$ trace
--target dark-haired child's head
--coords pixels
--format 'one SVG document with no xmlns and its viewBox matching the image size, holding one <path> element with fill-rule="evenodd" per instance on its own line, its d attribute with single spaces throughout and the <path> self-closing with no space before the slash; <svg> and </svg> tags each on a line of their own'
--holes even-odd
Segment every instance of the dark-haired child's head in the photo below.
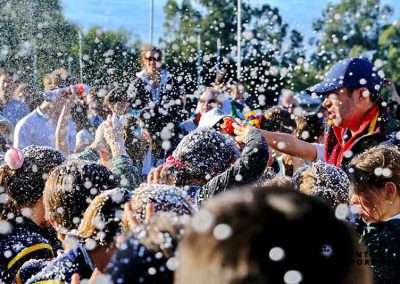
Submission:
<svg viewBox="0 0 400 284">
<path fill-rule="evenodd" d="M 296 128 L 296 123 L 292 116 L 285 108 L 279 106 L 275 106 L 268 109 L 264 112 L 264 119 L 261 128 L 268 131 L 285 133 L 292 134 Z"/>
<path fill-rule="evenodd" d="M 322 143 L 324 135 L 324 125 L 323 116 L 316 113 L 306 113 L 302 115 L 297 117 L 296 118 L 296 136 L 297 138 L 310 143 Z"/>
<path fill-rule="evenodd" d="M 17 168 L 6 163 L 0 169 L 0 185 L 9 196 L 11 201 L 16 208 L 31 207 L 41 200 L 46 181 L 51 171 L 56 167 L 62 164 L 65 160 L 64 156 L 59 152 L 51 147 L 39 146 L 28 146 L 22 150 L 23 158 L 22 164 Z"/>
<path fill-rule="evenodd" d="M 104 99 L 104 106 L 108 108 L 111 112 L 116 114 L 120 116 L 126 114 L 129 104 L 129 102 L 127 92 L 127 87 L 119 86 L 117 86 L 110 90 L 107 94 Z"/>
<path fill-rule="evenodd" d="M 192 204 L 188 200 L 188 198 L 183 190 L 173 186 L 154 184 L 149 184 L 143 183 L 136 190 L 131 202 L 133 211 L 136 216 L 136 218 L 139 222 L 143 222 L 145 220 L 146 212 L 146 207 L 150 202 L 153 206 L 155 212 L 168 212 L 175 215 L 191 215 L 194 211 Z"/>
</svg>

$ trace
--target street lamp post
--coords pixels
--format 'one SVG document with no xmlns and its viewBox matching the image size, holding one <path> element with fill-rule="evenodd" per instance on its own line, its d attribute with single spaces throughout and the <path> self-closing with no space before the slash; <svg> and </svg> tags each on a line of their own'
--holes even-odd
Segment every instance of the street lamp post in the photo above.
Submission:
<svg viewBox="0 0 400 284">
<path fill-rule="evenodd" d="M 201 36 L 202 35 L 198 34 L 197 41 L 197 87 L 198 89 L 201 83 Z"/>
<path fill-rule="evenodd" d="M 217 74 L 220 70 L 220 56 L 221 42 L 219 37 L 217 40 L 217 64 L 216 68 L 217 70 Z"/>
<path fill-rule="evenodd" d="M 38 64 L 37 51 L 37 47 L 36 42 L 37 41 L 33 40 L 33 75 L 33 90 L 35 90 L 36 91 L 38 87 Z"/>
<path fill-rule="evenodd" d="M 80 31 L 78 31 L 79 47 L 79 57 L 80 71 L 80 75 L 81 83 L 83 83 L 83 69 L 82 52 L 82 35 Z"/>
<path fill-rule="evenodd" d="M 237 80 L 240 80 L 241 76 L 241 0 L 237 0 Z"/>
<path fill-rule="evenodd" d="M 149 40 L 152 45 L 153 43 L 153 32 L 154 16 L 154 0 L 150 0 L 150 23 Z"/>
</svg>

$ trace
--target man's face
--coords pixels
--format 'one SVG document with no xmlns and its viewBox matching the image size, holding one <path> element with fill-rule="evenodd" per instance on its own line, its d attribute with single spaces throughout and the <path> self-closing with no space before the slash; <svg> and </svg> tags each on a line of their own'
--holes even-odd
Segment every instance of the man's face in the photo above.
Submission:
<svg viewBox="0 0 400 284">
<path fill-rule="evenodd" d="M 328 119 L 332 120 L 334 125 L 343 128 L 350 128 L 356 123 L 360 123 L 355 121 L 360 119 L 358 110 L 359 106 L 357 103 L 357 97 L 354 91 L 351 95 L 350 95 L 347 88 L 342 88 L 337 90 L 333 91 L 326 95 L 323 103 L 323 107 L 327 108 L 329 115 Z"/>
<path fill-rule="evenodd" d="M 215 108 L 221 107 L 221 103 L 217 100 L 217 98 L 212 92 L 206 91 L 200 96 L 200 102 L 199 100 L 200 108 L 200 114 L 203 115 L 212 109 Z"/>
<path fill-rule="evenodd" d="M 244 90 L 244 86 L 239 84 L 240 85 L 237 85 L 232 88 L 231 95 L 232 99 L 237 100 L 241 100 L 243 98 Z"/>
<path fill-rule="evenodd" d="M 0 75 L 0 102 L 4 104 L 5 103 L 6 103 L 11 99 L 13 91 L 14 91 L 14 84 L 12 79 L 10 75 L 8 74 L 2 74 L 4 75 Z"/>
</svg>

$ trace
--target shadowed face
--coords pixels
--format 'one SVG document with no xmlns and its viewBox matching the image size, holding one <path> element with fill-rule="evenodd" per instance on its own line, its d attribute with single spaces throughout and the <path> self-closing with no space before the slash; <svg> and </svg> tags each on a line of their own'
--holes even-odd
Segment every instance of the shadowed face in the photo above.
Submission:
<svg viewBox="0 0 400 284">
<path fill-rule="evenodd" d="M 209 90 L 205 90 L 200 97 L 199 103 L 200 107 L 200 114 L 203 115 L 209 111 L 214 108 L 220 108 L 222 107 L 222 103 L 218 100 L 218 96 L 213 92 Z"/>
</svg>

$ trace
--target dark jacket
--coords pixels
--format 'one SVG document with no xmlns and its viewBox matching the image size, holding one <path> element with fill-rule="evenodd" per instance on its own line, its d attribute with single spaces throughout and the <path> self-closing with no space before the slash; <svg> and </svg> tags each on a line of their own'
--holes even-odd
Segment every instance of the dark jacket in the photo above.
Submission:
<svg viewBox="0 0 400 284">
<path fill-rule="evenodd" d="M 27 261 L 31 259 L 52 259 L 61 245 L 56 240 L 56 233 L 50 229 L 37 226 L 31 219 L 20 216 L 7 221 L 11 229 L 8 234 L 0 234 L 0 251 L 2 255 L 0 258 L 0 280 L 6 283 L 11 283 L 15 278 L 20 267 Z M 6 226 L 4 223 L 2 226 Z"/>
<path fill-rule="evenodd" d="M 200 189 L 197 195 L 197 202 L 200 203 L 205 200 L 211 198 L 211 197 L 232 187 L 251 183 L 256 181 L 259 176 L 263 173 L 267 165 L 269 157 L 268 145 L 266 140 L 259 130 L 252 128 L 249 132 L 248 137 L 243 150 L 239 159 L 234 162 L 226 171 L 213 178 L 205 185 Z"/>
<path fill-rule="evenodd" d="M 115 283 L 162 283 L 164 284 L 173 283 L 174 273 L 167 266 L 168 258 L 165 258 L 161 252 L 157 252 L 147 249 L 136 237 L 132 236 L 123 243 L 114 255 L 112 260 L 108 266 L 107 273 L 109 273 L 114 284 Z"/>
<path fill-rule="evenodd" d="M 400 140 L 396 138 L 396 134 L 400 129 L 400 121 L 397 120 L 388 115 L 385 108 L 379 106 L 379 112 L 376 120 L 372 119 L 362 132 L 358 134 L 350 147 L 348 147 L 347 151 L 351 151 L 351 155 L 344 154 L 342 158 L 338 158 L 336 152 L 341 150 L 343 148 L 336 145 L 340 144 L 341 146 L 344 142 L 340 142 L 338 136 L 339 128 L 335 126 L 328 126 L 325 144 L 325 156 L 326 162 L 341 167 L 345 168 L 354 156 L 360 154 L 368 149 L 381 144 L 387 145 L 398 146 L 400 145 Z M 343 136 L 352 136 L 349 130 L 343 130 Z"/>
<path fill-rule="evenodd" d="M 178 83 L 166 70 L 161 70 L 162 76 L 167 76 L 165 80 L 161 79 L 159 92 L 157 98 L 153 96 L 152 89 L 146 78 L 146 74 L 144 71 L 137 73 L 137 77 L 130 83 L 128 90 L 128 94 L 131 104 L 131 108 L 141 110 L 150 107 L 152 103 L 167 110 L 174 118 L 175 116 L 177 122 L 182 120 L 182 114 L 183 106 L 182 101 L 183 93 L 180 89 Z"/>
<path fill-rule="evenodd" d="M 95 269 L 95 267 L 86 249 L 84 244 L 79 244 L 74 248 L 72 249 L 50 262 L 38 273 L 34 276 L 29 279 L 26 283 L 29 284 L 37 283 L 41 283 L 45 281 L 57 281 L 61 282 L 70 283 L 72 275 L 76 273 L 80 274 L 80 279 L 89 279 Z"/>
<path fill-rule="evenodd" d="M 367 246 L 374 276 L 374 283 L 400 283 L 400 219 L 393 219 L 385 222 L 378 222 L 367 225 L 364 229 L 361 238 L 362 242 Z"/>
</svg>

